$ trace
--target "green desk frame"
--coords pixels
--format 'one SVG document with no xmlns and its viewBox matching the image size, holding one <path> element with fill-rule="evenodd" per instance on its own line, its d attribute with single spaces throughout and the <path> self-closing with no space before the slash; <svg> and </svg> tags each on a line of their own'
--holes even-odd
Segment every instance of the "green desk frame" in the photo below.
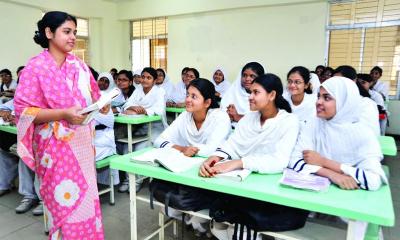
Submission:
<svg viewBox="0 0 400 240">
<path fill-rule="evenodd" d="M 182 107 L 184 108 L 171 107 L 167 107 L 166 109 L 166 113 L 167 112 L 175 113 L 175 119 L 177 118 L 179 114 L 187 110 L 185 109 L 187 108 Z"/>
</svg>

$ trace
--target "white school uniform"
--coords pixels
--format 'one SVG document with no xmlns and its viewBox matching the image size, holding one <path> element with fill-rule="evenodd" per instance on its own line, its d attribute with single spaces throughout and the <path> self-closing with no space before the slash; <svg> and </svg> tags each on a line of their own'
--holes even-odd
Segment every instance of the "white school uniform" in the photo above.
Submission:
<svg viewBox="0 0 400 240">
<path fill-rule="evenodd" d="M 214 84 L 216 92 L 220 93 L 220 97 L 222 98 L 229 89 L 231 85 L 227 78 L 227 77 L 226 73 L 222 67 L 217 67 L 213 72 L 211 78 L 210 78 L 212 83 Z M 213 77 L 216 71 L 220 70 L 224 76 L 224 80 L 220 83 L 218 84 L 215 82 Z"/>
<path fill-rule="evenodd" d="M 361 105 L 359 106 L 362 110 L 361 111 L 361 115 L 360 122 L 369 127 L 371 130 L 377 137 L 380 136 L 379 112 L 377 106 L 377 104 L 371 99 L 367 97 L 361 97 Z"/>
<path fill-rule="evenodd" d="M 3 87 L 3 91 L 14 90 L 17 88 L 17 80 L 13 79 L 12 79 L 10 84 L 8 88 L 6 84 L 4 84 L 5 85 L 2 84 L 0 84 L 4 86 Z"/>
<path fill-rule="evenodd" d="M 336 100 L 336 114 L 332 119 L 328 120 L 317 118 L 307 124 L 302 130 L 300 134 L 295 148 L 292 155 L 289 167 L 298 172 L 309 173 L 316 173 L 321 167 L 316 165 L 306 164 L 303 158 L 303 150 L 312 150 L 329 159 L 339 162 L 344 173 L 354 178 L 362 189 L 371 190 L 376 190 L 380 187 L 382 183 L 387 183 L 387 179 L 381 167 L 382 154 L 380 148 L 377 138 L 368 126 L 360 121 L 361 115 L 361 107 L 362 98 L 359 94 L 356 84 L 352 81 L 343 77 L 334 77 L 324 82 L 322 85 Z"/>
<path fill-rule="evenodd" d="M 165 75 L 165 78 L 162 84 L 158 85 L 157 86 L 161 88 L 165 91 L 165 102 L 173 100 L 174 92 L 174 85 L 172 84 L 168 75 Z M 185 96 L 186 98 L 186 94 L 185 92 Z"/>
<path fill-rule="evenodd" d="M 299 119 L 293 114 L 289 113 L 284 110 L 280 109 L 276 117 L 266 120 L 262 126 L 260 122 L 260 112 L 249 112 L 240 120 L 234 132 L 230 135 L 229 139 L 222 144 L 213 155 L 219 156 L 225 159 L 241 159 L 243 163 L 243 168 L 256 172 L 265 173 L 278 173 L 282 172 L 289 162 L 290 156 L 296 141 L 299 130 Z"/>
<path fill-rule="evenodd" d="M 284 95 L 284 97 L 289 103 L 291 107 L 292 111 L 292 113 L 296 115 L 298 118 L 301 124 L 305 123 L 311 118 L 316 116 L 316 107 L 317 95 L 315 94 L 310 94 L 304 93 L 304 97 L 302 102 L 298 105 L 297 106 L 293 104 L 292 99 L 290 94 L 286 95 Z"/>
<path fill-rule="evenodd" d="M 179 81 L 174 87 L 173 97 L 172 95 L 171 100 L 175 103 L 181 103 L 185 102 L 186 94 L 187 96 L 187 91 L 186 86 L 183 81 Z"/>
<path fill-rule="evenodd" d="M 312 94 L 313 94 L 317 95 L 319 91 L 321 85 L 318 75 L 314 73 L 310 73 L 310 81 L 312 89 Z"/>
<path fill-rule="evenodd" d="M 374 90 L 381 94 L 381 95 L 385 97 L 386 100 L 389 100 L 389 87 L 388 83 L 384 82 L 380 80 L 378 80 L 374 86 L 373 89 Z"/>
<path fill-rule="evenodd" d="M 172 147 L 173 145 L 188 146 L 193 146 L 199 148 L 198 156 L 208 156 L 215 151 L 218 146 L 225 140 L 231 131 L 229 115 L 220 109 L 209 109 L 207 113 L 206 118 L 199 130 L 197 128 L 193 119 L 193 114 L 185 111 L 179 115 L 177 119 L 158 137 L 154 143 L 154 146 L 160 148 L 167 147 L 165 148 Z"/>
</svg>

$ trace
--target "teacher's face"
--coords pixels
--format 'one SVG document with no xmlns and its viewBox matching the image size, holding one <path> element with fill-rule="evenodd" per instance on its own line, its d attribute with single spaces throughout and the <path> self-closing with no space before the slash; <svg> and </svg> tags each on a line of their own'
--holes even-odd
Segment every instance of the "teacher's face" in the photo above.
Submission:
<svg viewBox="0 0 400 240">
<path fill-rule="evenodd" d="M 46 36 L 49 40 L 49 50 L 54 49 L 62 52 L 65 53 L 72 51 L 75 45 L 76 38 L 76 34 L 77 32 L 75 23 L 73 21 L 67 20 L 62 25 L 58 27 L 54 33 L 50 31 L 50 28 L 46 28 Z"/>
</svg>

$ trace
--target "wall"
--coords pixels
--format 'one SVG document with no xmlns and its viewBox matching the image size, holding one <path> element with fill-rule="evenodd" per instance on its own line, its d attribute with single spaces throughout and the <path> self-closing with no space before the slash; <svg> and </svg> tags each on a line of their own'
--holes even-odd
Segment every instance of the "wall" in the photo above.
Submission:
<svg viewBox="0 0 400 240">
<path fill-rule="evenodd" d="M 118 20 L 116 16 L 117 12 L 117 5 L 111 2 L 96 0 L 88 0 L 84 1 L 74 0 L 60 0 L 56 1 L 46 0 L 38 0 L 34 1 L 26 0 L 2 0 L 0 4 L 2 15 L 0 19 L 0 28 L 3 30 L 0 39 L 0 46 L 2 46 L 0 53 L 0 68 L 10 68 L 14 73 L 18 66 L 26 64 L 29 58 L 40 52 L 41 48 L 33 42 L 32 38 L 36 27 L 36 22 L 42 17 L 42 12 L 54 10 L 65 11 L 76 16 L 89 19 L 91 65 L 98 71 L 108 71 L 111 67 L 126 68 L 130 68 L 129 51 L 130 51 L 128 34 L 129 30 L 129 22 Z"/>
<path fill-rule="evenodd" d="M 400 117 L 399 119 L 400 113 L 400 101 L 396 100 L 390 100 L 389 102 L 388 109 L 390 113 L 389 119 L 389 123 L 390 125 L 386 130 L 386 134 L 389 134 L 400 135 Z"/>
<path fill-rule="evenodd" d="M 223 66 L 228 72 L 228 80 L 234 80 L 243 65 L 250 61 L 259 61 L 267 70 L 280 76 L 282 80 L 286 80 L 286 74 L 294 65 L 302 65 L 313 69 L 316 65 L 324 63 L 325 37 L 325 26 L 327 7 L 327 3 L 306 3 L 281 6 L 271 6 L 230 10 L 174 16 L 169 17 L 168 39 L 169 43 L 168 68 L 169 74 L 174 81 L 180 78 L 180 70 L 185 66 L 197 67 L 203 77 L 210 78 L 212 72 L 216 66 Z M 314 12 L 318 12 L 323 14 L 310 14 L 310 8 Z"/>
</svg>

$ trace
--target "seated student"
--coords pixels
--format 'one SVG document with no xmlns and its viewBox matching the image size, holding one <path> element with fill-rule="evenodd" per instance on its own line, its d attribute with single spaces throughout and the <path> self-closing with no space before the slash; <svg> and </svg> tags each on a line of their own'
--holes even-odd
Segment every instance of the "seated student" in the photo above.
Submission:
<svg viewBox="0 0 400 240">
<path fill-rule="evenodd" d="M 19 83 L 19 79 L 23 69 L 26 67 L 24 66 L 19 66 L 16 72 L 17 74 L 17 85 Z"/>
<path fill-rule="evenodd" d="M 292 113 L 296 114 L 299 119 L 300 123 L 305 123 L 310 117 L 314 116 L 316 112 L 315 107 L 315 103 L 317 99 L 316 94 L 312 94 L 313 92 L 312 87 L 310 80 L 310 73 L 308 69 L 304 67 L 300 66 L 296 66 L 289 71 L 287 75 L 287 84 L 288 94 L 283 96 L 289 103 L 292 109 Z M 317 89 L 314 90 L 317 91 Z"/>
<path fill-rule="evenodd" d="M 117 113 L 121 112 L 121 108 L 123 104 L 125 104 L 126 100 L 131 96 L 135 89 L 133 85 L 133 80 L 132 71 L 122 70 L 118 73 L 116 83 L 118 88 L 121 90 L 121 94 L 114 99 L 112 103 L 112 109 L 113 113 Z"/>
<path fill-rule="evenodd" d="M 310 82 L 311 86 L 312 94 L 317 94 L 319 90 L 319 88 L 321 84 L 318 77 L 315 73 L 310 72 Z"/>
<path fill-rule="evenodd" d="M 236 80 L 229 89 L 224 96 L 221 101 L 221 108 L 226 110 L 231 120 L 233 128 L 244 115 L 250 111 L 248 100 L 250 93 L 250 88 L 255 78 L 264 74 L 264 69 L 262 65 L 257 62 L 250 62 L 245 65 L 242 69 L 240 74 Z"/>
<path fill-rule="evenodd" d="M 164 89 L 165 93 L 165 97 L 166 101 L 170 101 L 173 97 L 174 93 L 174 86 L 171 82 L 169 78 L 169 76 L 167 76 L 164 70 L 160 68 L 156 69 L 157 73 L 156 85 Z"/>
<path fill-rule="evenodd" d="M 114 136 L 114 117 L 111 108 L 108 114 L 98 114 L 94 116 L 95 122 L 95 135 L 94 142 L 96 153 L 95 160 L 99 161 L 109 156 L 116 154 L 116 146 Z M 113 78 L 111 74 L 107 72 L 104 72 L 99 75 L 97 82 L 102 94 L 108 93 L 110 91 L 115 88 L 115 84 Z M 97 173 L 97 182 L 105 185 L 109 185 L 109 169 L 105 169 Z M 115 185 L 119 184 L 119 177 L 118 170 L 112 169 L 112 173 Z"/>
<path fill-rule="evenodd" d="M 186 90 L 189 83 L 193 80 L 200 77 L 200 75 L 196 68 L 184 68 L 181 73 L 185 72 L 184 76 L 182 77 L 182 81 L 178 83 L 175 87 L 175 90 L 174 95 L 172 101 L 167 103 L 167 106 L 172 107 L 183 107 L 185 106 Z"/>
<path fill-rule="evenodd" d="M 385 135 L 385 131 L 387 120 L 387 116 L 384 99 L 381 94 L 376 91 L 372 89 L 373 80 L 370 74 L 357 74 L 357 80 L 359 84 L 361 84 L 364 89 L 369 93 L 370 97 L 377 105 L 379 114 L 383 116 L 382 120 L 381 118 L 379 119 L 380 131 L 380 135 Z"/>
<path fill-rule="evenodd" d="M 320 83 L 322 83 L 333 76 L 334 72 L 334 69 L 330 67 L 326 67 L 322 73 Z"/>
<path fill-rule="evenodd" d="M 322 82 L 322 75 L 325 69 L 325 66 L 321 65 L 318 65 L 315 69 L 315 74 L 319 77 L 321 84 Z"/>
<path fill-rule="evenodd" d="M 109 72 L 112 76 L 114 80 L 115 83 L 118 83 L 116 82 L 118 74 L 118 70 L 115 68 L 111 68 Z"/>
<path fill-rule="evenodd" d="M 211 82 L 214 84 L 217 98 L 218 101 L 220 101 L 226 92 L 230 87 L 231 85 L 227 78 L 226 72 L 221 67 L 217 67 L 217 68 L 213 73 Z"/>
<path fill-rule="evenodd" d="M 0 132 L 0 137 L 1 141 L 0 148 L 0 196 L 9 193 L 12 187 L 12 182 L 18 173 L 19 187 L 18 191 L 23 197 L 19 205 L 14 209 L 18 215 L 26 212 L 37 205 L 37 207 L 31 212 L 36 216 L 43 215 L 43 205 L 38 193 L 38 186 L 35 186 L 34 181 L 34 175 L 33 171 L 29 169 L 27 165 L 14 154 L 10 152 L 10 146 L 16 143 L 17 139 L 16 135 L 3 132 Z M 15 117 L 12 113 L 14 110 L 13 100 L 7 101 L 7 103 L 0 105 L 0 116 L 4 121 L 15 125 Z"/>
<path fill-rule="evenodd" d="M 371 69 L 370 74 L 373 79 L 373 81 L 372 88 L 383 96 L 384 100 L 384 101 L 389 100 L 389 87 L 388 83 L 381 81 L 379 81 L 383 73 L 383 69 L 378 66 L 375 66 Z"/>
<path fill-rule="evenodd" d="M 337 184 L 340 188 L 349 190 L 354 189 L 376 190 L 380 187 L 382 183 L 388 183 L 380 163 L 382 159 L 382 155 L 378 141 L 369 127 L 360 121 L 362 108 L 360 109 L 362 99 L 358 92 L 356 84 L 348 79 L 343 77 L 334 77 L 324 82 L 321 87 L 316 105 L 317 111 L 317 117 L 303 128 L 300 134 L 295 148 L 292 155 L 289 167 L 299 172 L 308 173 L 312 173 L 329 178 L 333 183 Z"/>
<path fill-rule="evenodd" d="M 342 76 L 347 78 L 355 82 L 360 94 L 362 97 L 362 104 L 360 107 L 362 111 L 361 120 L 365 125 L 369 126 L 376 136 L 380 136 L 379 118 L 379 114 L 377 105 L 371 98 L 370 100 L 370 95 L 367 90 L 365 90 L 357 80 L 357 75 L 356 71 L 353 67 L 346 65 L 342 65 L 335 69 L 334 76 Z"/>
<path fill-rule="evenodd" d="M 289 162 L 291 153 L 296 141 L 299 130 L 299 122 L 297 117 L 291 113 L 290 104 L 282 97 L 283 89 L 281 81 L 275 74 L 266 74 L 255 78 L 253 83 L 250 88 L 251 92 L 249 99 L 251 112 L 245 114 L 229 138 L 204 162 L 200 168 L 199 174 L 204 177 L 212 177 L 219 173 L 227 172 L 238 169 L 248 169 L 252 171 L 267 174 L 281 173 Z M 265 203 L 265 207 L 269 207 L 269 203 Z M 216 234 L 215 228 L 211 231 Z M 277 206 L 271 204 L 271 208 Z M 226 239 L 221 237 L 218 239 Z"/>
<path fill-rule="evenodd" d="M 1 101 L 2 103 L 6 102 L 12 98 L 13 98 L 17 85 L 17 81 L 12 79 L 12 74 L 10 70 L 8 69 L 4 69 L 0 71 L 0 79 L 1 81 L 0 90 Z"/>
<path fill-rule="evenodd" d="M 152 129 L 151 139 L 148 141 L 138 143 L 134 145 L 134 150 L 139 150 L 152 144 L 155 140 L 167 126 L 165 108 L 165 91 L 161 88 L 155 86 L 155 82 L 157 78 L 157 73 L 155 69 L 150 67 L 147 67 L 142 70 L 141 78 L 142 76 L 142 87 L 136 90 L 122 107 L 123 114 L 130 115 L 157 115 L 161 116 L 162 120 L 161 122 L 156 122 L 152 123 Z M 144 124 L 136 129 L 133 135 L 140 135 L 147 134 L 148 129 L 148 125 Z M 127 178 L 121 185 L 119 189 L 120 192 L 125 192 L 129 190 L 129 179 Z M 123 153 L 127 153 L 127 144 L 124 145 Z M 137 181 L 137 191 L 141 186 L 141 182 Z"/>
<path fill-rule="evenodd" d="M 158 137 L 154 143 L 154 147 L 165 148 L 174 148 L 180 151 L 185 155 L 190 157 L 195 155 L 208 156 L 215 151 L 220 144 L 227 138 L 231 130 L 229 117 L 225 111 L 221 110 L 215 96 L 215 89 L 213 84 L 205 79 L 199 78 L 190 82 L 188 87 L 186 101 L 186 111 L 179 115 L 167 129 Z M 206 232 L 206 228 L 201 224 L 208 222 L 208 220 L 196 217 L 186 218 L 187 225 L 191 224 L 196 231 L 196 235 L 201 235 Z M 169 210 L 170 215 L 177 218 L 181 215 L 180 211 Z"/>
<path fill-rule="evenodd" d="M 134 71 L 133 74 L 133 85 L 135 88 L 135 89 L 142 86 L 141 85 L 142 80 L 141 75 L 142 69 L 138 69 Z"/>
</svg>

